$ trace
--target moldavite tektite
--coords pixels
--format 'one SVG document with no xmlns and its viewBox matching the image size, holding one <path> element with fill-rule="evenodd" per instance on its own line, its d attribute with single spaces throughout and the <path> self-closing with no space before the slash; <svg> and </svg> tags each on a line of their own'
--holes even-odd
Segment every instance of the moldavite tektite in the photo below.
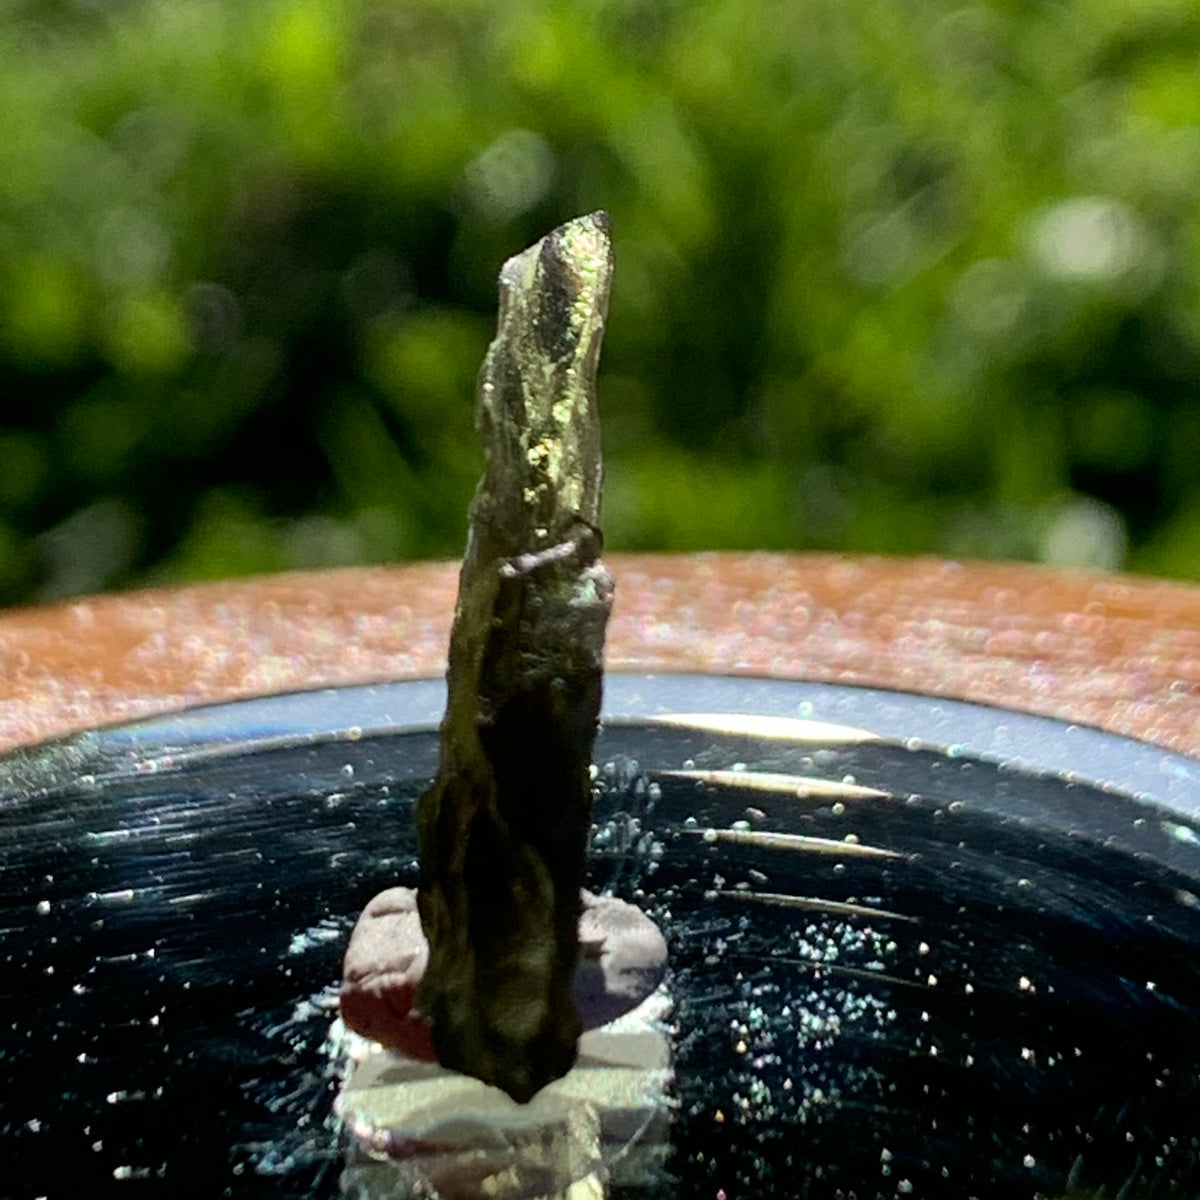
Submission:
<svg viewBox="0 0 1200 1200">
<path fill-rule="evenodd" d="M 581 1026 L 571 997 L 590 806 L 589 771 L 601 696 L 604 633 L 612 598 L 612 577 L 598 560 L 601 544 L 598 522 L 602 467 L 594 386 L 613 269 L 607 214 L 600 212 L 568 222 L 504 264 L 499 277 L 499 325 L 478 377 L 477 421 L 486 454 L 485 470 L 473 500 L 449 654 L 447 707 L 441 730 L 441 761 L 434 785 L 418 804 L 420 848 L 419 908 L 431 955 L 420 995 L 440 1063 L 499 1086 L 521 1102 L 572 1067 Z"/>
</svg>

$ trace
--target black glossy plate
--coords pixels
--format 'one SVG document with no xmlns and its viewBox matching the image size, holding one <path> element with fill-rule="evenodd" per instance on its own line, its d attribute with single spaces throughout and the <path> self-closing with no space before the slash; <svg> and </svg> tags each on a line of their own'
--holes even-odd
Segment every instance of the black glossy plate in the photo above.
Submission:
<svg viewBox="0 0 1200 1200">
<path fill-rule="evenodd" d="M 598 751 L 592 881 L 642 905 L 661 923 L 671 943 L 676 1073 L 667 1173 L 642 1193 L 674 1197 L 1200 1195 L 1196 1078 L 1200 1062 L 1200 839 L 1195 820 L 1200 762 L 1123 739 L 985 708 L 857 689 L 704 678 L 611 676 Z M 411 683 L 247 702 L 85 735 L 0 758 L 0 1125 L 3 1196 L 338 1196 L 342 1150 L 331 1112 L 338 1077 L 329 1035 L 344 940 L 361 906 L 383 886 L 416 881 L 411 805 L 434 774 L 441 684 Z"/>
</svg>

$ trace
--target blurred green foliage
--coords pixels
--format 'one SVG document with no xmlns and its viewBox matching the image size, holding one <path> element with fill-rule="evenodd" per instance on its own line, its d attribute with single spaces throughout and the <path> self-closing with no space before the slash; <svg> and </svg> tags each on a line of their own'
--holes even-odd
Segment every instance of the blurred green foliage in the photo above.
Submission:
<svg viewBox="0 0 1200 1200">
<path fill-rule="evenodd" d="M 949 0 L 567 0 L 551 5 L 523 0 L 0 0 L 0 601 L 9 603 L 148 582 L 459 553 L 479 457 L 472 433 L 473 378 L 492 328 L 498 265 L 560 220 L 601 206 L 612 212 L 619 263 L 600 390 L 608 456 L 607 530 L 612 549 L 813 548 L 1041 559 L 1200 577 L 1200 8 L 1190 0 L 1012 0 L 961 6 Z"/>
</svg>

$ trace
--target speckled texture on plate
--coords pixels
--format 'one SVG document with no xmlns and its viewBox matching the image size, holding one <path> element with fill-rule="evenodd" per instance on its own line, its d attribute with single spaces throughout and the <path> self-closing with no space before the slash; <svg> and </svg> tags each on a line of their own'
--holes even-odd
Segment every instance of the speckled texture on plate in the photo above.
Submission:
<svg viewBox="0 0 1200 1200">
<path fill-rule="evenodd" d="M 1200 751 L 1200 588 L 1155 580 L 1009 564 L 808 555 L 718 554 L 685 556 L 610 556 L 618 593 L 608 641 L 608 669 L 698 671 L 863 684 L 986 702 L 1108 729 L 1185 752 Z M 427 563 L 259 578 L 91 598 L 0 614 L 0 748 L 193 704 L 302 688 L 442 674 L 458 565 Z"/>
</svg>

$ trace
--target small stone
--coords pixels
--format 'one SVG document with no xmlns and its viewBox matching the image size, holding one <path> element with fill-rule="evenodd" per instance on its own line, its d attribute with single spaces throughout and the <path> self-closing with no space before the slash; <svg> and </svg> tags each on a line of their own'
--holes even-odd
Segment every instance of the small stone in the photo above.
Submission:
<svg viewBox="0 0 1200 1200">
<path fill-rule="evenodd" d="M 340 1002 L 343 1021 L 353 1030 L 389 1049 L 429 1062 L 435 1058 L 427 1022 L 413 1007 L 415 995 L 427 963 L 428 949 L 421 927 L 415 890 L 396 886 L 374 897 L 364 910 L 354 928 L 344 962 Z"/>
<path fill-rule="evenodd" d="M 651 919 L 637 907 L 613 897 L 600 897 L 584 892 L 579 928 L 580 955 L 573 982 L 573 995 L 585 1031 L 605 1025 L 641 1004 L 663 981 L 667 963 L 667 947 L 661 932 Z"/>
<path fill-rule="evenodd" d="M 428 1023 L 414 1002 L 428 962 L 428 948 L 420 923 L 415 890 L 395 886 L 373 898 L 355 924 L 344 962 L 341 1002 L 342 1018 L 349 1028 L 395 1052 L 423 1061 L 436 1060 Z M 667 968 L 667 946 L 657 926 L 636 907 L 613 897 L 598 897 L 585 892 L 579 924 L 580 955 L 573 983 L 573 997 L 585 1030 L 599 1028 L 639 1006 L 660 984 Z"/>
</svg>

